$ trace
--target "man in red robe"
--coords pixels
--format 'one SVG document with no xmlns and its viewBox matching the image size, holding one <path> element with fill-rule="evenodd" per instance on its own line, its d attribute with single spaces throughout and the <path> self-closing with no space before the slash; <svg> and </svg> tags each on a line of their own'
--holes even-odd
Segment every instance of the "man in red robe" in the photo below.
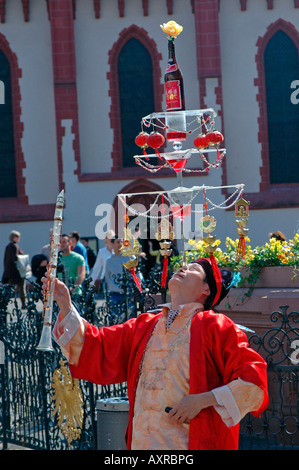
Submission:
<svg viewBox="0 0 299 470">
<path fill-rule="evenodd" d="M 165 305 L 159 314 L 144 313 L 122 324 L 107 327 L 97 328 L 82 319 L 72 304 L 67 287 L 56 279 L 55 298 L 60 308 L 60 313 L 53 332 L 55 338 L 69 362 L 70 371 L 73 377 L 100 384 L 127 382 L 130 408 L 126 440 L 128 449 L 199 450 L 225 450 L 238 449 L 239 422 L 248 411 L 258 417 L 268 404 L 266 363 L 261 356 L 249 347 L 246 334 L 228 318 L 212 309 L 229 292 L 215 259 L 199 259 L 180 270 L 169 280 L 169 289 L 171 296 L 171 305 Z M 169 412 L 165 413 L 165 408 L 170 408 Z"/>
</svg>

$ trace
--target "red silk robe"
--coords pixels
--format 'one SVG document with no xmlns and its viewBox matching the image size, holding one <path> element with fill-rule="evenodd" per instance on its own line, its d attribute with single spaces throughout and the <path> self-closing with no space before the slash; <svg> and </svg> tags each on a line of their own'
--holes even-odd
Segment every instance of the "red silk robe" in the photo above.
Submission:
<svg viewBox="0 0 299 470">
<path fill-rule="evenodd" d="M 212 311 L 202 311 L 194 315 L 191 324 L 190 349 L 190 394 L 206 392 L 227 384 L 233 380 L 239 378 L 259 386 L 264 392 L 264 399 L 259 409 L 251 414 L 259 416 L 268 405 L 267 380 L 267 367 L 265 362 L 258 353 L 248 347 L 247 336 L 229 319 L 221 314 L 217 314 Z M 127 381 L 130 408 L 129 413 L 129 422 L 126 436 L 127 448 L 131 449 L 132 426 L 135 395 L 139 374 L 139 369 L 145 348 L 152 332 L 161 314 L 156 315 L 145 313 L 122 324 L 109 327 L 97 328 L 88 324 L 83 348 L 77 365 L 69 365 L 72 376 L 103 385 Z M 189 450 L 233 450 L 238 448 L 239 425 L 227 427 L 213 407 L 204 409 L 190 422 L 189 435 Z"/>
</svg>

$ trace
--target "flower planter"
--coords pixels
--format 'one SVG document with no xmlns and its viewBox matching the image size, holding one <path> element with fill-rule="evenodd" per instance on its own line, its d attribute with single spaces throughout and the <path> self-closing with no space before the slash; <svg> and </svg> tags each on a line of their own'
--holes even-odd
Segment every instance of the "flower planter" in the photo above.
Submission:
<svg viewBox="0 0 299 470">
<path fill-rule="evenodd" d="M 293 266 L 270 266 L 262 268 L 254 287 L 259 288 L 292 288 L 294 289 L 299 288 L 299 273 L 293 281 L 292 278 L 295 274 Z M 243 268 L 241 271 L 241 278 L 246 277 L 250 274 L 250 270 L 247 268 Z"/>
</svg>

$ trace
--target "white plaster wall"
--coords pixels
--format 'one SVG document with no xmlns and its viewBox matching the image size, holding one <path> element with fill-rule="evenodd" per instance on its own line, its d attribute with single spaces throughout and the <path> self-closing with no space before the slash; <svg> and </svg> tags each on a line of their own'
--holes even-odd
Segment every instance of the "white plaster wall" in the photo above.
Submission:
<svg viewBox="0 0 299 470">
<path fill-rule="evenodd" d="M 30 0 L 30 21 L 25 23 L 20 0 L 10 0 L 6 5 L 6 21 L 0 25 L 0 31 L 7 39 L 12 50 L 16 54 L 19 66 L 22 70 L 22 76 L 19 80 L 21 98 L 21 120 L 24 125 L 24 130 L 21 144 L 26 164 L 23 174 L 26 179 L 26 193 L 29 199 L 29 204 L 51 203 L 55 200 L 58 188 L 55 109 L 54 104 L 50 25 L 47 12 L 46 3 L 39 0 Z"/>
</svg>

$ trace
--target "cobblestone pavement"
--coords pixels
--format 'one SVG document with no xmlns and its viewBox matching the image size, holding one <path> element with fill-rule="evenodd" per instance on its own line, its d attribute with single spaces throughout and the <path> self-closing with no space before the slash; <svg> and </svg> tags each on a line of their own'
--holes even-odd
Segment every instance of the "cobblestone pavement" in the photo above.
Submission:
<svg viewBox="0 0 299 470">
<path fill-rule="evenodd" d="M 8 443 L 10 444 L 7 445 L 7 449 L 4 450 L 6 450 L 34 450 L 26 447 L 25 447 L 13 444 Z M 0 442 L 0 450 L 3 450 L 3 443 Z"/>
</svg>

